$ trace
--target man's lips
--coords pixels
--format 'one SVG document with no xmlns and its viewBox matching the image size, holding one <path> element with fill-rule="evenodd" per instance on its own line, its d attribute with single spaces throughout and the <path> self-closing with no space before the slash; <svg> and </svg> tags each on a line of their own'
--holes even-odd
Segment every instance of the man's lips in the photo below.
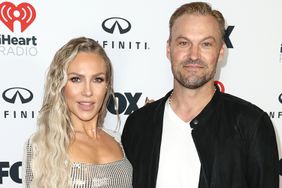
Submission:
<svg viewBox="0 0 282 188">
<path fill-rule="evenodd" d="M 195 64 L 187 64 L 183 66 L 184 68 L 191 69 L 200 69 L 205 68 L 201 65 Z"/>
</svg>

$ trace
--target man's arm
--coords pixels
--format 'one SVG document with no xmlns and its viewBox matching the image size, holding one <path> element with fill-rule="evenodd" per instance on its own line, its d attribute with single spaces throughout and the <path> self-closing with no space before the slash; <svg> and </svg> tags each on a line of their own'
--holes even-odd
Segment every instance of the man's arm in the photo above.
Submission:
<svg viewBox="0 0 282 188">
<path fill-rule="evenodd" d="M 249 150 L 248 157 L 248 165 L 247 180 L 250 188 L 279 188 L 279 164 L 278 166 L 279 161 L 276 137 L 273 125 L 270 119 L 266 113 L 263 113 L 256 123 L 257 127 L 250 140 Z"/>
</svg>

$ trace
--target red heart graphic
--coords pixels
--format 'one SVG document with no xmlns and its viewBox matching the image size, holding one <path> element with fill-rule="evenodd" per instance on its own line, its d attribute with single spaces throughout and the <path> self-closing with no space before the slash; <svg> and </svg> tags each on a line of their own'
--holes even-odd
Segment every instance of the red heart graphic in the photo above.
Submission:
<svg viewBox="0 0 282 188">
<path fill-rule="evenodd" d="M 13 33 L 14 31 L 14 23 L 15 21 L 19 21 L 21 25 L 21 32 L 25 31 L 34 20 L 36 16 L 36 12 L 33 6 L 28 3 L 22 3 L 17 6 L 10 2 L 4 2 L 0 4 L 0 19 Z"/>
</svg>

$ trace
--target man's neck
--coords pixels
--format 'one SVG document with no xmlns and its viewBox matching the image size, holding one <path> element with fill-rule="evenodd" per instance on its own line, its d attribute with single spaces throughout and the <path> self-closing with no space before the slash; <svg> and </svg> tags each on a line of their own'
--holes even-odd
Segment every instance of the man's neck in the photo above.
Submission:
<svg viewBox="0 0 282 188">
<path fill-rule="evenodd" d="M 181 86 L 182 87 L 175 86 L 171 96 L 170 97 L 169 101 L 171 106 L 173 110 L 178 116 L 178 117 L 187 122 L 190 121 L 198 115 L 209 102 L 212 98 L 214 94 L 215 90 L 215 89 L 214 85 L 208 84 L 206 84 L 200 88 L 194 89 L 188 89 Z"/>
</svg>

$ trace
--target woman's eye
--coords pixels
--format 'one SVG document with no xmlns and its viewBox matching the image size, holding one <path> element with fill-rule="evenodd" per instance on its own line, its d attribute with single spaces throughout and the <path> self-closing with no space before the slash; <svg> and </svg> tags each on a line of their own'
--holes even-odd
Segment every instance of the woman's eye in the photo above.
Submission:
<svg viewBox="0 0 282 188">
<path fill-rule="evenodd" d="M 78 82 L 80 82 L 80 78 L 78 77 L 71 77 L 70 80 L 75 83 Z"/>
<path fill-rule="evenodd" d="M 104 81 L 104 78 L 100 77 L 97 77 L 97 79 L 96 77 L 94 81 L 98 83 L 100 83 Z"/>
</svg>

